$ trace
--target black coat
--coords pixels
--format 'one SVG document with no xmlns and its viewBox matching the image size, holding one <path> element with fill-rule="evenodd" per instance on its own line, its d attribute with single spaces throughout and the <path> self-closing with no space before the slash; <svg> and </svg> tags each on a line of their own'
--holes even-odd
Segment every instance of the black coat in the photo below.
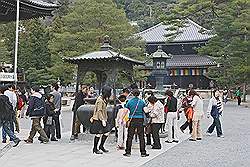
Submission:
<svg viewBox="0 0 250 167">
<path fill-rule="evenodd" d="M 45 106 L 45 110 L 46 110 L 45 114 L 43 118 L 44 124 L 46 123 L 49 116 L 52 116 L 54 118 L 56 114 L 54 110 L 56 109 L 54 104 L 48 101 L 46 101 Z"/>
<path fill-rule="evenodd" d="M 75 98 L 75 101 L 73 106 L 72 111 L 77 111 L 77 110 L 80 106 L 85 104 L 85 100 L 84 99 L 88 96 L 86 94 L 81 91 L 79 92 L 78 92 Z"/>
<path fill-rule="evenodd" d="M 13 120 L 14 116 L 15 116 L 15 111 L 14 113 L 13 107 L 9 100 L 8 96 L 4 95 L 0 95 L 0 119 L 4 121 L 9 121 Z"/>
</svg>

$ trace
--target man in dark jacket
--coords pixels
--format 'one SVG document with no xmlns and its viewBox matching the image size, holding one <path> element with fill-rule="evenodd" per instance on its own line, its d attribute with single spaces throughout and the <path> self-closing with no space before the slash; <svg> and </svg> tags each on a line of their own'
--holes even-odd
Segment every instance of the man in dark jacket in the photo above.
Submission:
<svg viewBox="0 0 250 167">
<path fill-rule="evenodd" d="M 9 100 L 9 98 L 5 95 L 4 94 L 5 88 L 2 86 L 0 86 L 0 127 L 3 126 L 4 131 L 7 133 L 10 138 L 10 140 L 14 141 L 15 145 L 14 143 L 13 147 L 16 147 L 19 143 L 21 140 L 15 136 L 14 132 L 11 129 L 11 124 L 13 121 L 15 113 L 14 112 L 12 105 Z"/>
<path fill-rule="evenodd" d="M 85 104 L 85 100 L 83 99 L 87 98 L 88 94 L 88 89 L 87 85 L 81 85 L 81 89 L 77 94 L 75 98 L 75 100 L 72 110 L 74 112 L 78 111 L 77 110 L 80 106 Z M 80 121 L 76 116 L 75 127 L 74 135 L 77 140 L 78 137 L 79 132 L 80 134 L 80 130 L 81 122 Z M 83 131 L 87 130 L 85 129 L 87 128 L 83 127 Z"/>
<path fill-rule="evenodd" d="M 37 131 L 40 135 L 39 140 L 43 143 L 47 143 L 49 140 L 44 130 L 41 125 L 41 118 L 44 116 L 45 112 L 45 106 L 43 98 L 42 100 L 42 96 L 39 92 L 39 87 L 37 86 L 33 86 L 31 90 L 32 95 L 31 96 L 29 100 L 29 105 L 27 110 L 26 115 L 30 117 L 32 121 L 32 127 L 30 133 L 30 134 L 27 140 L 23 140 L 27 143 L 33 143 L 33 139 Z"/>
</svg>

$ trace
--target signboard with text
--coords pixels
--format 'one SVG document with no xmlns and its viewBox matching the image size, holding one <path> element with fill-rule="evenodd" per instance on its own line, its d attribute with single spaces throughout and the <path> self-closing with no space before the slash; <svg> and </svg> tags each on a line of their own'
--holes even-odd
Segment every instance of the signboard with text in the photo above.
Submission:
<svg viewBox="0 0 250 167">
<path fill-rule="evenodd" d="M 1 81 L 8 82 L 13 82 L 14 80 L 14 73 L 10 73 L 0 72 L 0 83 Z"/>
</svg>

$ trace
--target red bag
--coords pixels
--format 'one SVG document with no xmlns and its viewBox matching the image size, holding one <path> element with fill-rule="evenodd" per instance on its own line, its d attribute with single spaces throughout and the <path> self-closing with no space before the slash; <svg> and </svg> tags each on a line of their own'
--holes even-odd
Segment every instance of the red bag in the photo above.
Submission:
<svg viewBox="0 0 250 167">
<path fill-rule="evenodd" d="M 18 97 L 18 104 L 17 109 L 20 110 L 21 110 L 24 105 L 24 102 L 22 98 L 20 97 Z"/>
</svg>

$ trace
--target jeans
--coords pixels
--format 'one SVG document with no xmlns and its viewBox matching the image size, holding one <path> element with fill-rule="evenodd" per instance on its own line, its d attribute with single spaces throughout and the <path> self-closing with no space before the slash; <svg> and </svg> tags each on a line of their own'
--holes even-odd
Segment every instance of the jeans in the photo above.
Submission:
<svg viewBox="0 0 250 167">
<path fill-rule="evenodd" d="M 222 135 L 222 130 L 220 121 L 219 116 L 217 117 L 213 117 L 213 122 L 208 129 L 207 133 L 208 131 L 208 133 L 212 133 L 215 127 L 216 127 L 217 135 L 218 137 Z"/>
<path fill-rule="evenodd" d="M 3 130 L 7 133 L 10 138 L 11 142 L 12 141 L 16 142 L 20 139 L 16 137 L 14 133 L 14 126 L 12 121 L 8 121 L 2 120 L 4 121 L 0 121 L 1 123 L 0 122 L 0 127 L 3 126 Z M 13 125 L 13 129 L 11 129 L 12 127 Z"/>
<path fill-rule="evenodd" d="M 4 121 L 6 122 L 10 122 L 8 124 L 10 125 L 8 125 L 10 129 L 14 134 L 14 125 L 13 121 Z M 4 128 L 2 128 L 2 140 L 5 140 L 6 142 L 7 138 L 7 134 Z M 13 139 L 8 135 L 10 137 L 10 141 L 13 141 Z"/>
<path fill-rule="evenodd" d="M 189 132 L 191 135 L 192 131 L 192 122 L 191 119 L 189 123 L 189 121 L 186 121 L 180 128 L 183 132 L 188 126 L 189 128 Z"/>
<path fill-rule="evenodd" d="M 130 123 L 130 126 L 128 128 L 128 137 L 126 143 L 126 147 L 125 152 L 129 154 L 131 153 L 132 142 L 134 134 L 135 134 L 135 130 L 137 129 L 137 133 L 139 137 L 140 149 L 141 154 L 146 154 L 145 146 L 144 131 L 143 122 L 144 120 L 140 118 L 133 118 Z"/>
<path fill-rule="evenodd" d="M 161 123 L 154 123 L 150 126 L 152 127 L 152 131 L 153 143 L 153 147 L 157 148 L 161 148 L 161 145 L 159 135 L 159 131 L 162 125 Z"/>
<path fill-rule="evenodd" d="M 58 139 L 61 139 L 61 130 L 59 117 L 60 116 L 56 117 L 53 118 L 55 122 L 56 138 Z"/>
</svg>

